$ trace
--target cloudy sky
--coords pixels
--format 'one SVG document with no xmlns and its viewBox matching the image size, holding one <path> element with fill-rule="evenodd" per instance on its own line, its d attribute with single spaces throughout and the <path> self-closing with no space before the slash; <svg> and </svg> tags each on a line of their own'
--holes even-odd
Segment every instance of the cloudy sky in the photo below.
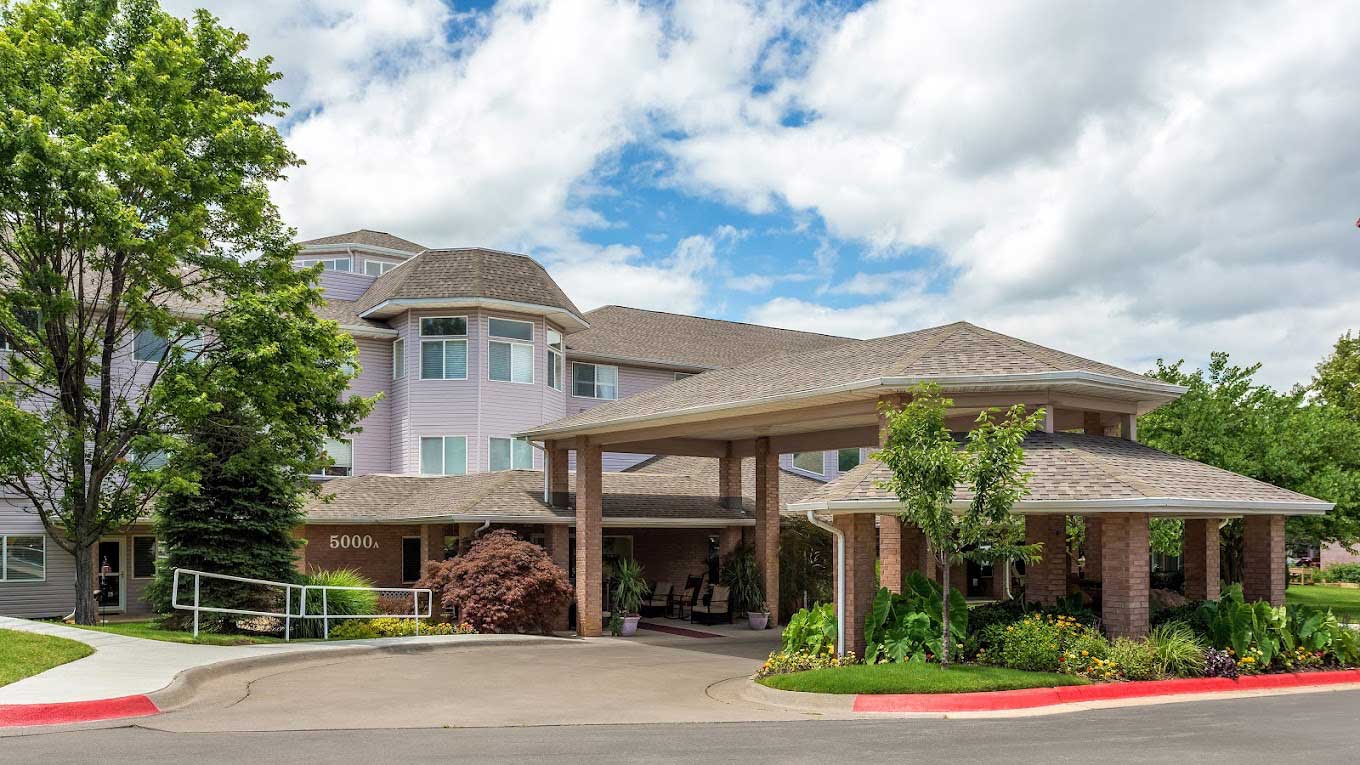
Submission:
<svg viewBox="0 0 1360 765">
<path fill-rule="evenodd" d="M 253 54 L 274 56 L 290 111 L 281 128 L 307 164 L 276 189 L 276 200 L 304 239 L 363 227 L 384 230 L 430 246 L 484 245 L 524 252 L 540 259 L 583 308 L 616 303 L 854 336 L 878 336 L 962 319 L 1142 371 L 1159 356 L 1202 364 L 1213 349 L 1266 364 L 1262 379 L 1281 386 L 1303 379 L 1340 333 L 1360 325 L 1360 12 L 1345 3 L 1165 3 L 1158 8 L 1125 2 L 626 3 L 604 1 L 464 3 L 435 0 L 173 0 L 177 12 L 202 4 L 251 38 Z"/>
</svg>

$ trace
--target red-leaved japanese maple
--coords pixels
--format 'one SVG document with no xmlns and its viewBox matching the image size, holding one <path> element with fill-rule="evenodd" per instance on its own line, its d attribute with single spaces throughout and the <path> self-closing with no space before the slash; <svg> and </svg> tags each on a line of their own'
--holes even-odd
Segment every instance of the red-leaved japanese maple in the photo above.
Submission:
<svg viewBox="0 0 1360 765">
<path fill-rule="evenodd" d="M 423 578 L 416 586 L 432 589 L 445 608 L 458 614 L 459 618 L 483 633 L 551 633 L 573 599 L 573 589 L 565 572 L 554 564 L 546 552 L 538 545 L 518 539 L 512 530 L 495 530 L 482 537 L 464 554 L 450 560 L 427 562 Z"/>
</svg>

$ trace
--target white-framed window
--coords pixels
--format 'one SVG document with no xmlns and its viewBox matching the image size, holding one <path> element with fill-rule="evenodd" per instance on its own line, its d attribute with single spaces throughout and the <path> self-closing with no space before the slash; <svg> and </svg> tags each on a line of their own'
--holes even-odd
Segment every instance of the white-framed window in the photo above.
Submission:
<svg viewBox="0 0 1360 765">
<path fill-rule="evenodd" d="M 547 328 L 547 370 L 549 387 L 559 391 L 563 390 L 564 361 L 563 346 L 563 335 L 555 329 Z"/>
<path fill-rule="evenodd" d="M 148 535 L 133 535 L 132 540 L 132 579 L 149 579 L 154 577 L 156 569 L 156 563 L 159 557 L 158 548 L 155 537 Z"/>
<path fill-rule="evenodd" d="M 309 268 L 321 264 L 323 271 L 351 272 L 352 268 L 352 262 L 350 258 L 335 258 L 333 259 L 305 259 L 300 261 L 302 268 Z"/>
<path fill-rule="evenodd" d="M 403 379 L 406 375 L 406 362 L 404 338 L 398 338 L 392 342 L 392 379 Z"/>
<path fill-rule="evenodd" d="M 390 263 L 376 260 L 364 260 L 364 273 L 369 276 L 380 276 L 395 268 L 397 264 Z"/>
<path fill-rule="evenodd" d="M 857 448 L 844 448 L 837 451 L 838 468 L 839 472 L 847 472 L 861 464 L 861 449 Z"/>
<path fill-rule="evenodd" d="M 23 327 L 36 336 L 39 332 L 39 316 L 37 311 L 26 309 L 14 309 L 14 313 L 16 318 Z M 4 353 L 12 350 L 11 346 L 7 338 L 4 334 L 0 334 L 0 353 Z"/>
<path fill-rule="evenodd" d="M 490 380 L 530 384 L 534 382 L 533 322 L 492 318 L 489 322 L 489 355 L 488 374 Z"/>
<path fill-rule="evenodd" d="M 792 463 L 794 467 L 807 472 L 819 475 L 823 475 L 825 470 L 823 452 L 797 452 L 793 454 Z"/>
<path fill-rule="evenodd" d="M 46 580 L 46 561 L 45 536 L 37 534 L 0 535 L 0 582 L 41 582 Z"/>
<path fill-rule="evenodd" d="M 416 582 L 420 579 L 423 566 L 421 558 L 421 541 L 420 537 L 407 536 L 402 538 L 402 583 Z"/>
<path fill-rule="evenodd" d="M 160 336 L 151 329 L 143 329 L 138 331 L 134 337 L 133 355 L 135 360 L 141 362 L 160 363 L 165 357 L 169 348 L 169 343 L 167 339 Z"/>
<path fill-rule="evenodd" d="M 424 317 L 420 319 L 421 351 L 421 379 L 432 380 L 467 380 L 467 318 L 460 316 L 447 317 Z"/>
<path fill-rule="evenodd" d="M 467 471 L 467 444 L 465 436 L 426 436 L 420 438 L 420 473 L 426 475 L 464 475 Z"/>
<path fill-rule="evenodd" d="M 332 464 L 321 468 L 318 475 L 332 477 L 344 477 L 353 475 L 353 443 L 351 439 L 340 440 L 328 438 L 323 440 L 325 450 L 330 459 Z"/>
<path fill-rule="evenodd" d="M 493 472 L 509 470 L 532 470 L 534 461 L 533 448 L 527 440 L 518 438 L 494 438 L 490 438 L 489 460 L 489 469 Z"/>
<path fill-rule="evenodd" d="M 618 370 L 617 366 L 578 362 L 573 362 L 573 395 L 577 397 L 613 400 L 618 398 Z"/>
</svg>

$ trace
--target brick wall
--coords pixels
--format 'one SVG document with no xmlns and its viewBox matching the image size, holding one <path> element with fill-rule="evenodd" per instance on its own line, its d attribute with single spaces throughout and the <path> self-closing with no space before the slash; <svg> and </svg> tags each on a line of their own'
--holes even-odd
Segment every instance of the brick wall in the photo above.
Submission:
<svg viewBox="0 0 1360 765">
<path fill-rule="evenodd" d="M 306 562 L 309 569 L 353 568 L 374 581 L 376 587 L 409 587 L 410 583 L 402 582 L 402 538 L 407 537 L 419 537 L 421 533 L 420 525 L 308 525 L 301 534 L 307 543 L 305 548 Z M 332 548 L 332 537 L 338 545 Z M 357 540 L 361 544 L 357 547 L 352 543 Z"/>
<path fill-rule="evenodd" d="M 706 574 L 710 538 L 719 535 L 718 529 L 675 529 L 645 528 L 635 529 L 611 527 L 605 531 L 609 535 L 627 535 L 633 538 L 634 557 L 643 566 L 645 578 L 650 582 L 670 581 L 678 593 L 683 588 L 687 576 Z"/>
<path fill-rule="evenodd" d="M 904 573 L 904 555 L 902 533 L 902 523 L 896 515 L 879 515 L 878 520 L 878 529 L 880 584 L 896 594 L 902 592 Z"/>
<path fill-rule="evenodd" d="M 1052 606 L 1067 592 L 1065 516 L 1061 515 L 1025 515 L 1025 537 L 1028 544 L 1040 543 L 1042 559 L 1026 566 L 1026 600 Z"/>
<path fill-rule="evenodd" d="M 1106 632 L 1112 637 L 1141 637 L 1147 633 L 1149 625 L 1149 520 L 1147 514 L 1137 513 L 1106 514 L 1102 520 L 1102 583 L 1103 619 Z"/>
<path fill-rule="evenodd" d="M 1102 574 L 1102 533 L 1101 518 L 1097 517 L 1085 517 L 1084 576 L 1089 581 L 1100 581 Z"/>
<path fill-rule="evenodd" d="M 1278 515 L 1246 516 L 1243 522 L 1244 570 L 1243 588 L 1244 596 L 1248 601 L 1265 600 L 1277 606 L 1283 605 L 1286 585 L 1285 537 L 1284 533 L 1285 517 Z"/>
<path fill-rule="evenodd" d="M 1185 596 L 1192 600 L 1217 600 L 1220 595 L 1220 546 L 1219 521 L 1215 519 L 1189 519 L 1184 522 L 1183 549 L 1183 561 L 1185 577 Z"/>
<path fill-rule="evenodd" d="M 877 588 L 874 566 L 877 555 L 874 516 L 867 514 L 841 514 L 834 517 L 834 523 L 845 535 L 846 565 L 845 598 L 845 648 L 860 657 L 865 655 L 864 621 L 871 607 Z M 835 571 L 840 572 L 841 568 L 837 560 Z"/>
</svg>

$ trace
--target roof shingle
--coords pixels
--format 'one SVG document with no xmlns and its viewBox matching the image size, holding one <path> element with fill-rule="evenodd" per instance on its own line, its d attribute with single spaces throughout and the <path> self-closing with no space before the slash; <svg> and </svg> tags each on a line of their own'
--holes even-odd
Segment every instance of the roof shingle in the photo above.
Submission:
<svg viewBox="0 0 1360 765">
<path fill-rule="evenodd" d="M 362 313 L 388 300 L 432 298 L 485 298 L 557 308 L 580 317 L 580 311 L 539 263 L 526 256 L 485 249 L 442 249 L 427 250 L 378 278 L 356 302 L 356 311 Z"/>
<path fill-rule="evenodd" d="M 334 235 L 298 242 L 299 246 L 334 245 L 353 244 L 373 246 L 413 253 L 418 253 L 428 248 L 421 245 L 388 233 L 364 229 L 351 232 Z"/>
</svg>

